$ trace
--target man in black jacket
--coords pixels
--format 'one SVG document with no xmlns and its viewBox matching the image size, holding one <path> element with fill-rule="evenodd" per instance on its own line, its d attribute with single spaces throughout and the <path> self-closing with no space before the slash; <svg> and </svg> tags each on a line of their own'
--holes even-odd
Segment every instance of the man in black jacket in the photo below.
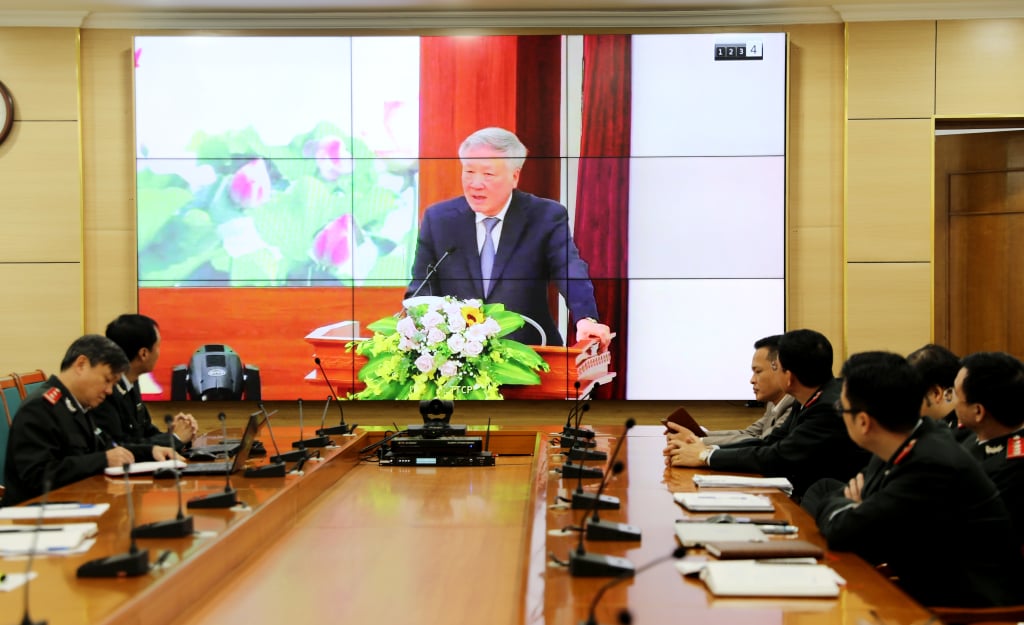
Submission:
<svg viewBox="0 0 1024 625">
<path fill-rule="evenodd" d="M 1024 602 L 1024 562 L 1012 532 L 1009 515 L 993 483 L 939 422 L 919 416 L 924 387 L 919 375 L 903 357 L 886 352 L 870 352 L 853 355 L 843 367 L 844 381 L 840 409 L 851 438 L 874 455 L 866 468 L 846 485 L 836 480 L 823 480 L 809 488 L 802 505 L 814 516 L 831 550 L 852 551 L 875 565 L 886 564 L 903 589 L 924 605 L 965 607 L 1007 605 Z"/>
<path fill-rule="evenodd" d="M 121 372 L 127 368 L 128 362 L 122 350 L 107 338 L 97 335 L 85 335 L 71 344 L 62 361 L 60 373 L 51 377 L 25 399 L 12 420 L 6 459 L 4 505 L 12 505 L 42 494 L 44 475 L 52 476 L 52 487 L 57 488 L 102 472 L 107 467 L 114 467 L 140 460 L 169 460 L 177 456 L 173 449 L 149 444 L 120 446 L 95 424 L 90 411 L 105 400 Z"/>
<path fill-rule="evenodd" d="M 799 498 L 809 485 L 822 478 L 849 479 L 867 463 L 868 454 L 851 441 L 833 405 L 839 397 L 841 382 L 832 377 L 832 345 L 825 336 L 813 330 L 801 329 L 787 332 L 779 342 L 778 364 L 785 389 L 799 404 L 785 423 L 764 439 L 756 439 L 720 446 L 707 446 L 697 437 L 671 441 L 665 449 L 666 461 L 670 466 L 707 467 L 717 471 L 756 473 L 771 477 L 786 477 L 793 485 L 795 497 Z"/>
<path fill-rule="evenodd" d="M 128 369 L 120 375 L 110 395 L 95 411 L 93 417 L 98 425 L 118 443 L 148 443 L 168 446 L 172 437 L 175 449 L 179 451 L 188 446 L 197 433 L 198 424 L 191 414 L 179 413 L 172 419 L 173 434 L 169 436 L 162 428 L 154 424 L 147 408 L 143 402 L 139 385 L 140 377 L 153 371 L 159 358 L 161 339 L 158 324 L 152 318 L 138 314 L 123 314 L 107 325 L 106 335 L 124 351 L 129 361 Z"/>
<path fill-rule="evenodd" d="M 967 452 L 980 463 L 984 471 L 995 484 L 1009 511 L 1018 541 L 1024 546 L 1024 414 L 1019 406 L 1024 393 L 1024 363 L 1009 354 L 996 352 L 980 352 L 964 357 L 954 384 L 954 405 L 957 417 L 970 434 L 962 443 Z"/>
</svg>

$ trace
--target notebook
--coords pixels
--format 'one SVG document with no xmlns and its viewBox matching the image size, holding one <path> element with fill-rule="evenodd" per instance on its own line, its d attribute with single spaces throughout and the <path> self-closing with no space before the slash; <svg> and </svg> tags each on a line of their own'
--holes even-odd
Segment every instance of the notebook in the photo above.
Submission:
<svg viewBox="0 0 1024 625">
<path fill-rule="evenodd" d="M 228 473 L 236 473 L 244 468 L 256 437 L 263 424 L 260 413 L 255 413 L 250 415 L 237 452 L 230 461 L 192 463 L 179 470 L 180 477 L 193 476 L 218 475 L 222 476 Z"/>
<path fill-rule="evenodd" d="M 693 476 L 694 483 L 700 488 L 776 488 L 788 494 L 793 494 L 793 485 L 786 477 L 758 477 L 735 475 L 707 474 L 697 474 Z"/>
<path fill-rule="evenodd" d="M 707 434 L 708 430 L 700 425 L 690 414 L 685 408 L 681 407 L 662 420 L 662 423 L 671 422 L 686 428 L 698 436 L 703 436 Z M 668 429 L 665 434 L 669 433 Z"/>
<path fill-rule="evenodd" d="M 187 463 L 177 460 L 167 460 L 165 461 L 155 461 L 135 462 L 128 464 L 128 471 L 129 475 L 152 473 L 158 470 L 176 468 L 180 469 L 185 467 Z M 125 472 L 123 467 L 118 466 L 116 467 L 108 467 L 103 471 L 107 476 L 118 477 L 123 476 Z"/>
<path fill-rule="evenodd" d="M 35 553 L 54 553 L 71 551 L 77 548 L 88 538 L 95 536 L 97 532 L 97 524 L 90 522 L 58 525 L 41 525 L 37 534 L 35 525 L 16 525 L 0 527 L 0 554 L 7 556 L 28 554 L 35 547 Z"/>
<path fill-rule="evenodd" d="M 706 512 L 727 512 L 734 511 L 757 512 L 770 512 L 775 510 L 768 496 L 739 492 L 724 491 L 722 492 L 683 492 L 674 494 L 675 501 L 689 511 Z"/>
<path fill-rule="evenodd" d="M 823 558 L 824 550 L 812 543 L 802 540 L 770 540 L 763 542 L 739 541 L 712 541 L 705 544 L 706 551 L 711 555 L 721 560 L 752 559 L 783 558 L 810 557 L 818 559 Z"/>
<path fill-rule="evenodd" d="M 738 541 L 749 542 L 766 542 L 768 538 L 757 525 L 744 523 L 713 523 L 691 522 L 677 522 L 674 527 L 681 545 L 685 547 L 700 546 L 710 543 L 727 541 L 734 542 Z"/>
<path fill-rule="evenodd" d="M 817 564 L 778 564 L 764 563 L 748 560 L 708 562 L 700 573 L 700 577 L 714 596 L 785 597 L 836 597 L 839 593 L 839 578 L 828 566 Z"/>
</svg>

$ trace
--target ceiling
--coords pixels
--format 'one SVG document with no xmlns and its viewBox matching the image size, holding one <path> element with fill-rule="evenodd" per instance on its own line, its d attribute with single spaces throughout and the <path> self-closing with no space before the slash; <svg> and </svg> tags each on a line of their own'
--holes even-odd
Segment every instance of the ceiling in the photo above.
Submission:
<svg viewBox="0 0 1024 625">
<path fill-rule="evenodd" d="M 880 0 L 684 0 L 3 0 L 0 10 L 0 26 L 68 26 L 94 28 L 193 28 L 198 27 L 299 28 L 345 27 L 349 28 L 458 27 L 669 27 L 815 23 L 925 19 L 1011 18 L 1024 17 L 1024 3 L 1019 0 L 929 0 L 925 2 L 890 2 Z"/>
</svg>

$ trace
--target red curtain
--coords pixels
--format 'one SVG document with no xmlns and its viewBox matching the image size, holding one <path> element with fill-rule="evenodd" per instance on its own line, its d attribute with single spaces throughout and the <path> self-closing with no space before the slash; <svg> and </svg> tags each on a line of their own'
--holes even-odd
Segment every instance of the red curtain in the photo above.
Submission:
<svg viewBox="0 0 1024 625">
<path fill-rule="evenodd" d="M 588 262 L 602 322 L 618 333 L 611 346 L 613 369 L 619 373 L 617 378 L 598 395 L 605 398 L 624 399 L 626 391 L 626 366 L 628 309 L 627 250 L 631 111 L 631 40 L 629 35 L 589 35 L 584 37 L 584 72 L 583 76 L 581 157 L 579 163 L 574 236 L 583 258 Z"/>
</svg>

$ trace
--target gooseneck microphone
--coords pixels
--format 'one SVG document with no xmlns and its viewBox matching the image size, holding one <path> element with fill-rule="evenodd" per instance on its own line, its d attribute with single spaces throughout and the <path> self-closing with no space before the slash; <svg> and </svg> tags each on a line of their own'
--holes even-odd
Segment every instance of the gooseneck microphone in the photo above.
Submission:
<svg viewBox="0 0 1024 625">
<path fill-rule="evenodd" d="M 580 625 L 600 625 L 596 619 L 596 608 L 601 599 L 609 589 L 636 575 L 668 560 L 682 558 L 687 553 L 687 548 L 683 547 L 677 547 L 670 555 L 662 556 L 644 564 L 635 570 L 617 577 L 601 586 L 595 595 L 590 605 L 588 613 L 588 620 L 580 622 Z M 628 610 L 624 609 L 619 613 L 619 623 L 628 623 L 633 622 Z"/>
<path fill-rule="evenodd" d="M 301 459 L 307 457 L 310 453 L 304 448 L 282 453 L 277 445 L 271 422 L 271 417 L 278 412 L 268 413 L 262 402 L 258 403 L 259 411 L 253 414 L 253 416 L 262 414 L 268 430 L 275 453 L 275 455 L 270 457 L 269 461 L 274 464 L 286 462 L 296 462 Z"/>
<path fill-rule="evenodd" d="M 191 499 L 187 503 L 187 508 L 200 508 L 204 509 L 219 508 L 231 508 L 241 503 L 237 497 L 237 491 L 232 487 L 230 479 L 233 463 L 226 463 L 225 468 L 225 489 L 221 492 L 217 492 Z M 217 415 L 221 423 L 223 439 L 227 439 L 226 414 L 222 412 Z"/>
<path fill-rule="evenodd" d="M 587 552 L 584 546 L 584 533 L 583 529 L 590 514 L 589 510 L 584 512 L 580 522 L 581 528 L 577 546 L 569 553 L 569 572 L 572 577 L 601 577 L 627 575 L 632 575 L 635 566 L 628 559 L 615 556 L 591 553 Z M 621 461 L 613 466 L 613 470 L 622 471 Z"/>
<path fill-rule="evenodd" d="M 353 433 L 358 424 L 346 425 L 342 403 L 331 381 L 327 375 L 319 357 L 315 357 L 314 360 L 320 371 L 332 394 L 332 398 L 336 399 L 340 415 L 340 422 L 338 426 L 326 427 L 322 427 L 315 432 L 319 435 L 345 435 Z M 327 409 L 325 406 L 325 415 Z"/>
<path fill-rule="evenodd" d="M 437 270 L 447 257 L 457 249 L 456 246 L 450 246 L 445 251 L 443 255 L 434 263 L 428 265 L 428 271 L 426 275 L 410 297 L 411 298 L 418 296 L 421 291 L 429 282 Z"/>
<path fill-rule="evenodd" d="M 191 515 L 185 516 L 183 512 L 180 472 L 174 465 L 170 470 L 173 472 L 177 494 L 178 510 L 175 519 L 154 522 L 137 526 L 131 530 L 133 538 L 173 538 L 190 536 L 194 534 L 194 521 Z M 171 449 L 174 449 L 173 417 L 168 413 L 163 419 L 167 426 L 168 438 Z"/>
<path fill-rule="evenodd" d="M 149 571 L 149 551 L 145 549 L 141 550 L 137 547 L 134 534 L 135 522 L 132 491 L 130 479 L 130 464 L 125 462 L 122 466 L 126 490 L 126 500 L 130 531 L 130 548 L 128 552 L 88 561 L 77 568 L 76 577 L 97 578 L 104 578 L 143 575 Z"/>
<path fill-rule="evenodd" d="M 610 480 L 604 479 L 594 497 L 591 519 L 585 522 L 584 528 L 587 538 L 591 540 L 613 540 L 620 541 L 641 539 L 641 530 L 635 526 L 615 522 L 603 521 L 598 517 L 604 490 Z M 637 423 L 631 418 L 624 423 L 624 430 L 612 453 L 613 465 L 613 474 L 621 473 L 624 467 L 622 462 L 616 460 L 629 431 Z"/>
<path fill-rule="evenodd" d="M 567 416 L 567 420 L 562 432 L 562 436 L 592 439 L 595 435 L 595 431 L 590 429 L 583 429 L 576 426 L 573 420 L 579 418 L 582 398 L 580 396 L 581 382 L 578 380 L 574 382 L 575 396 L 574 403 Z"/>
<path fill-rule="evenodd" d="M 604 477 L 604 473 L 600 467 L 585 467 L 584 462 L 588 457 L 587 455 L 581 456 L 576 456 L 576 453 L 580 448 L 596 446 L 596 442 L 589 439 L 561 436 L 561 445 L 563 448 L 568 446 L 568 458 L 571 459 L 562 464 L 561 471 L 562 478 L 569 478 L 576 477 L 581 480 L 584 478 L 591 478 L 600 479 Z M 581 412 L 589 411 L 589 405 L 585 403 L 582 407 Z M 575 456 L 581 461 L 574 464 L 571 460 Z M 602 458 L 594 457 L 593 459 L 604 459 Z M 579 488 L 581 491 L 582 487 L 580 484 Z"/>
<path fill-rule="evenodd" d="M 41 494 L 36 523 L 26 564 L 23 597 L 23 617 L 20 625 L 49 625 L 47 620 L 35 621 L 30 617 L 29 608 L 29 589 L 35 553 L 38 547 L 39 535 L 42 529 L 42 523 L 45 513 L 46 504 L 52 485 L 52 470 L 45 468 L 43 478 L 43 490 Z"/>
<path fill-rule="evenodd" d="M 303 433 L 303 401 L 300 397 L 298 400 L 299 421 L 300 433 L 300 440 L 293 442 L 292 447 L 298 449 L 303 449 L 307 447 L 315 447 L 313 448 L 325 447 L 331 444 L 330 438 L 322 434 L 309 439 L 305 439 Z M 324 417 L 328 408 L 330 397 L 324 408 Z M 321 430 L 317 430 L 318 435 L 323 431 L 323 417 Z"/>
</svg>

